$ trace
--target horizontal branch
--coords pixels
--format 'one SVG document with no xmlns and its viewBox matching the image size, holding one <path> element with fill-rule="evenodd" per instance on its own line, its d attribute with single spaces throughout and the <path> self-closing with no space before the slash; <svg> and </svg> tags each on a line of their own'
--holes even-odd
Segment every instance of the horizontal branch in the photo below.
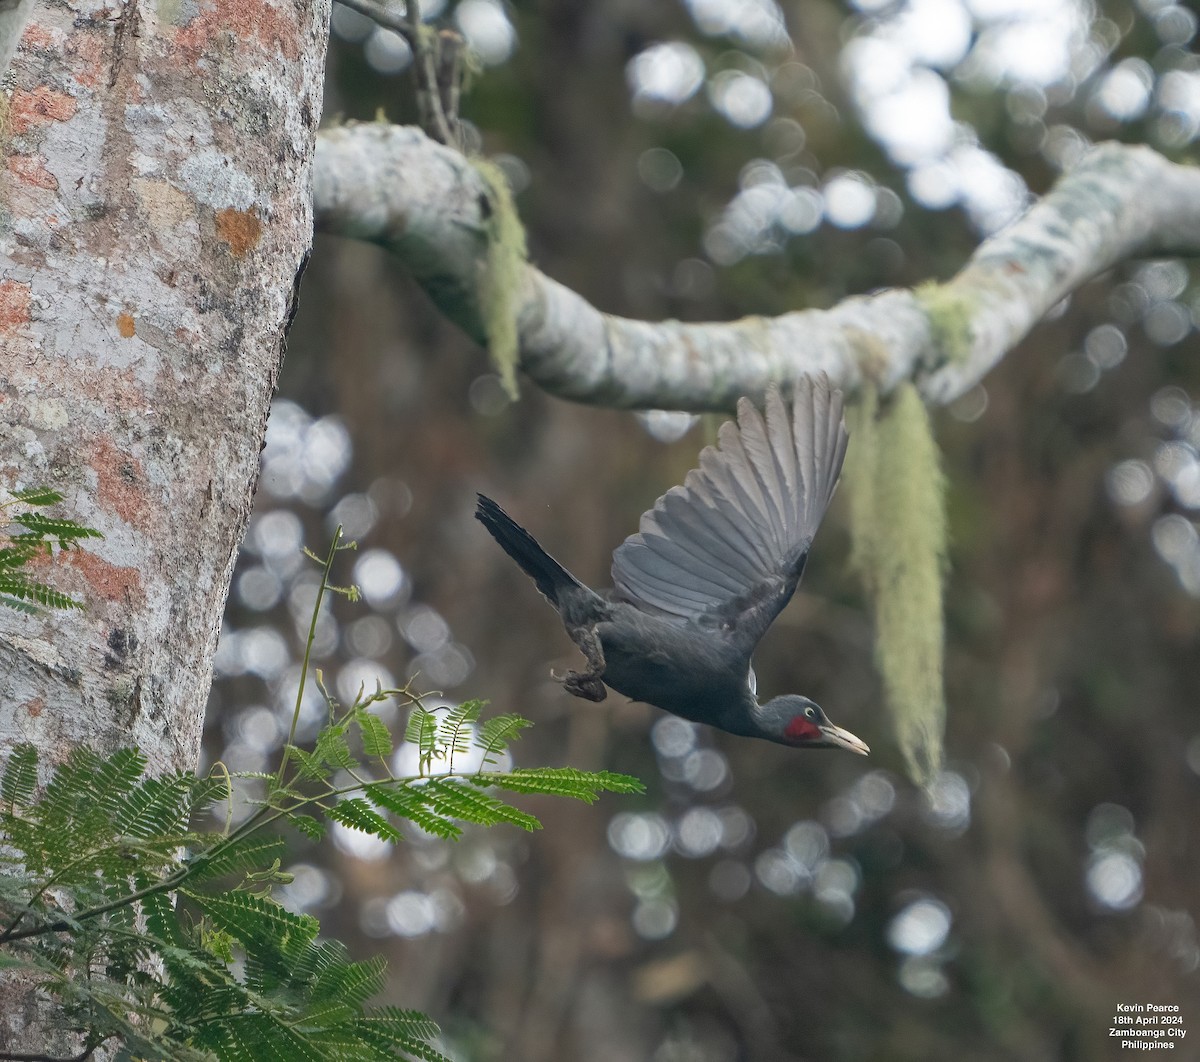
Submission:
<svg viewBox="0 0 1200 1062">
<path fill-rule="evenodd" d="M 725 323 L 642 322 L 602 313 L 582 297 L 528 265 L 522 279 L 517 310 L 521 369 L 542 388 L 563 398 L 615 407 L 729 411 L 740 395 L 761 393 L 771 380 L 786 385 L 803 375 L 824 371 L 846 390 L 856 390 L 866 377 L 886 390 L 911 377 L 930 403 L 947 403 L 971 388 L 1058 302 L 1095 275 L 1132 256 L 1200 253 L 1200 169 L 1173 164 L 1148 148 L 1106 144 L 1091 152 L 1016 223 L 982 243 L 960 273 L 945 283 L 851 297 L 827 310 L 804 310 Z M 445 313 L 481 342 L 486 339 L 477 293 L 486 258 L 490 204 L 487 184 L 469 160 L 409 127 L 363 124 L 325 130 L 319 138 L 315 171 L 315 206 L 318 229 L 375 242 L 399 257 Z"/>
</svg>

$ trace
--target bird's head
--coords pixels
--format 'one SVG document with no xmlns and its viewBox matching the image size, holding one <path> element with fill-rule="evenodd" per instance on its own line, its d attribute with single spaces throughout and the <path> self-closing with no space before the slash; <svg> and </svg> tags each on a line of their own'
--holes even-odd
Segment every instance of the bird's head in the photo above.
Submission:
<svg viewBox="0 0 1200 1062">
<path fill-rule="evenodd" d="M 855 735 L 831 723 L 821 708 L 808 698 L 798 695 L 786 695 L 773 698 L 760 706 L 758 719 L 765 736 L 776 742 L 794 747 L 807 748 L 843 748 L 862 755 L 869 755 L 869 746 Z"/>
</svg>

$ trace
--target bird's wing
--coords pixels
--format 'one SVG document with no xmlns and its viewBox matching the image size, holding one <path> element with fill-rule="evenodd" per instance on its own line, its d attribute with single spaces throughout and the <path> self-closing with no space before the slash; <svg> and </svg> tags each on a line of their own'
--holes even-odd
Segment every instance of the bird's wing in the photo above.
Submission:
<svg viewBox="0 0 1200 1062">
<path fill-rule="evenodd" d="M 841 396 L 823 375 L 797 384 L 790 412 L 774 386 L 767 392 L 764 417 L 747 398 L 739 400 L 736 421 L 723 424 L 718 434 L 718 448 L 706 447 L 700 456 L 700 468 L 689 472 L 683 485 L 672 488 L 641 518 L 640 529 L 613 552 L 612 578 L 619 596 L 668 617 L 718 625 L 751 649 L 795 592 L 810 545 L 836 486 L 848 442 Z"/>
</svg>

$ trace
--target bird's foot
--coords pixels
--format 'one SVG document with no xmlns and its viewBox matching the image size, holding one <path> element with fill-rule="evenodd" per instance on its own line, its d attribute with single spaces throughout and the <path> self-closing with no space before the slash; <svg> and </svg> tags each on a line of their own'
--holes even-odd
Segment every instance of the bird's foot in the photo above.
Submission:
<svg viewBox="0 0 1200 1062">
<path fill-rule="evenodd" d="M 551 675 L 554 680 L 561 683 L 568 692 L 575 696 L 595 702 L 603 701 L 607 697 L 607 692 L 602 681 L 598 675 L 588 672 L 583 673 L 572 671 L 562 674 L 552 671 Z"/>
</svg>

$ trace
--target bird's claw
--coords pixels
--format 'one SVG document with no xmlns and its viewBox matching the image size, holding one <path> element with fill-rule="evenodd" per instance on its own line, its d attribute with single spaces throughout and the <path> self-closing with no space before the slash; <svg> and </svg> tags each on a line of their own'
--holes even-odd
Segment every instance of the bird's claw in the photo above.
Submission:
<svg viewBox="0 0 1200 1062">
<path fill-rule="evenodd" d="M 569 671 L 564 674 L 551 670 L 551 677 L 557 682 L 561 683 L 568 692 L 575 696 L 595 702 L 603 701 L 608 694 L 601 679 L 596 674 Z"/>
</svg>

